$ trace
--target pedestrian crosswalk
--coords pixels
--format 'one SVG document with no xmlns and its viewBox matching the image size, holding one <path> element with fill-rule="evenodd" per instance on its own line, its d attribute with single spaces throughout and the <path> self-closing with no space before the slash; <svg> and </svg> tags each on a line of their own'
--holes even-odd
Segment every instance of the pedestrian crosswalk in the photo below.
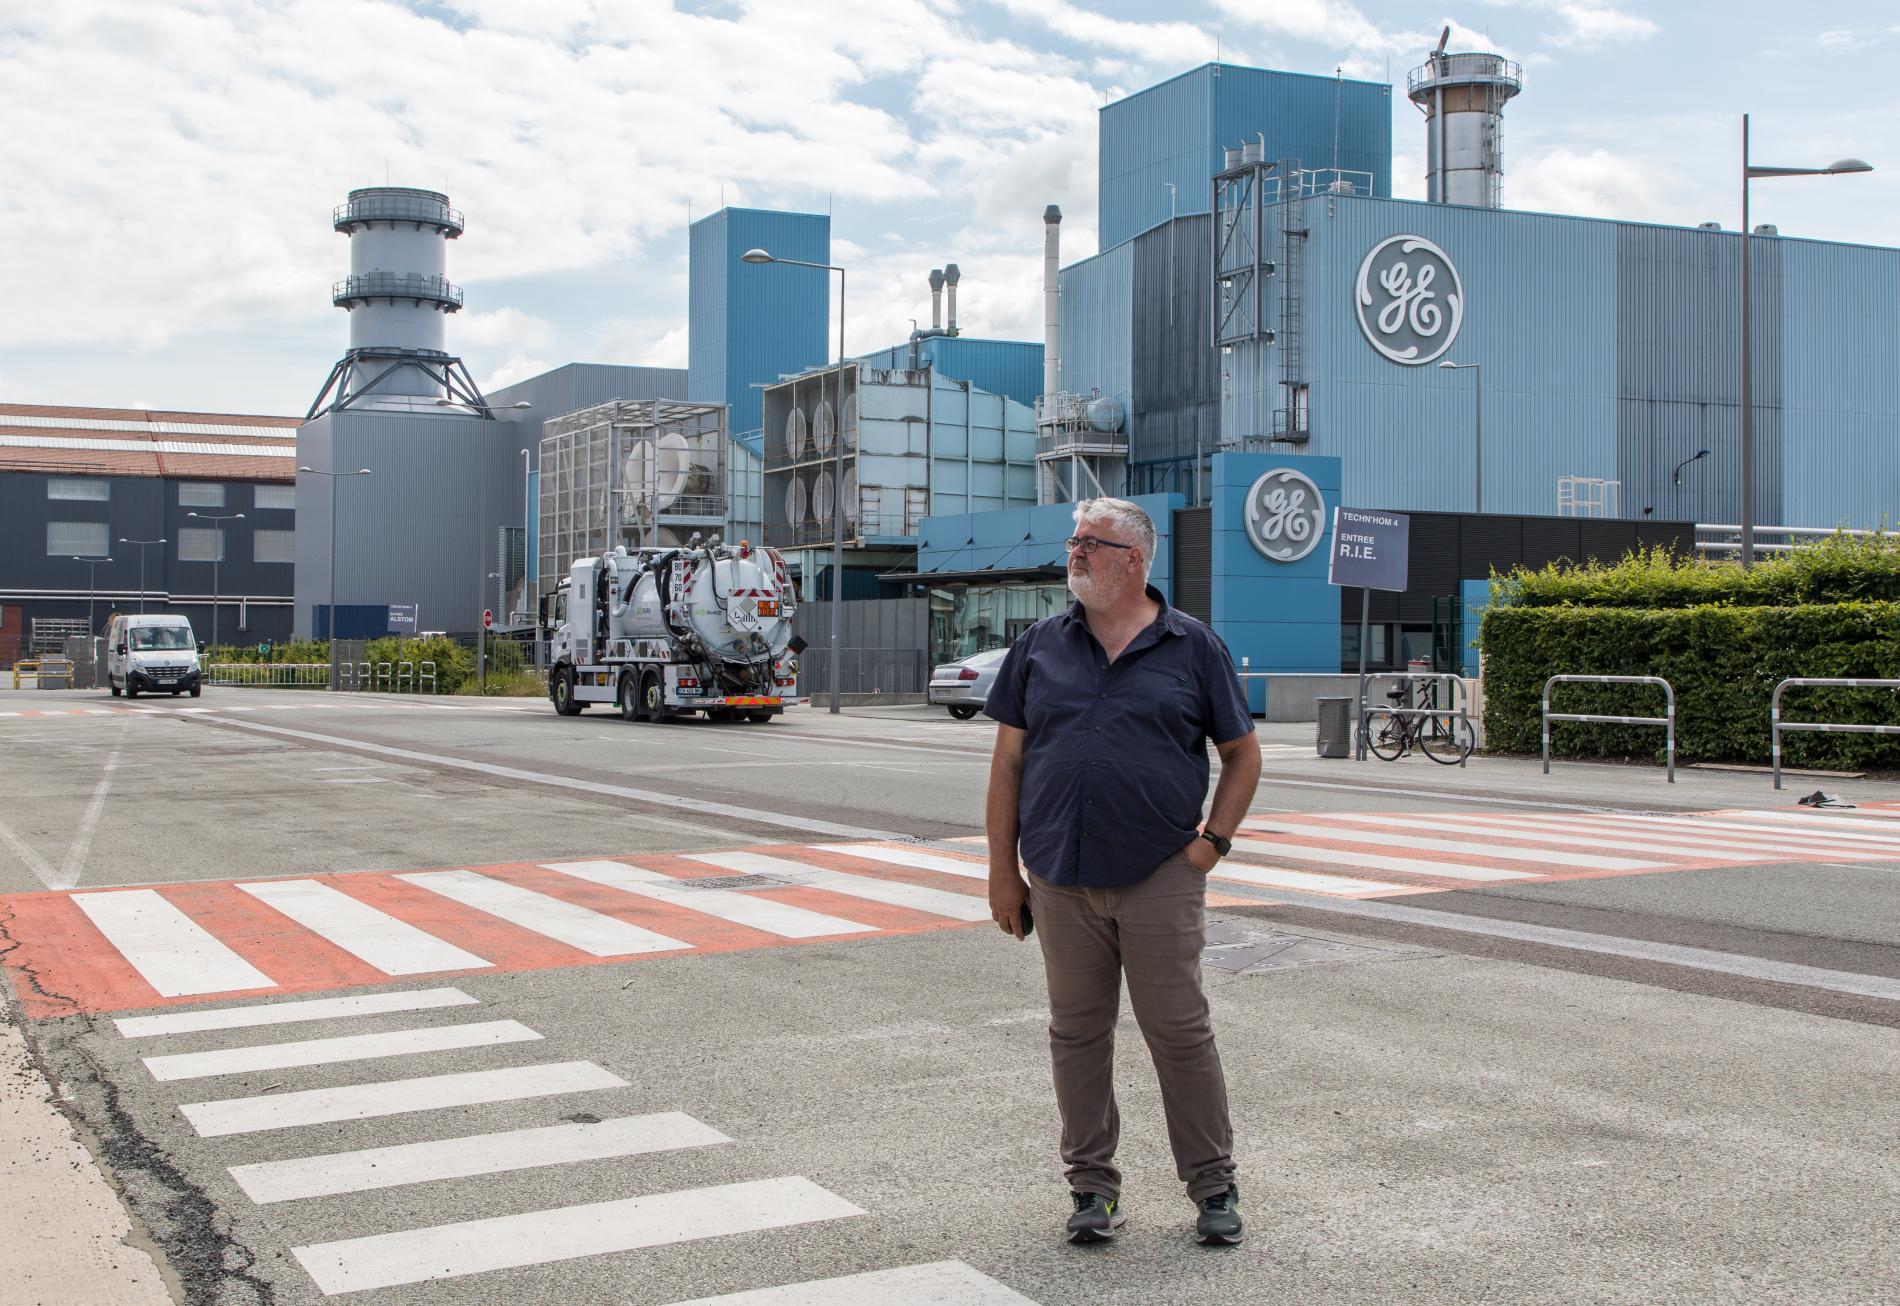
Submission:
<svg viewBox="0 0 1900 1306">
<path fill-rule="evenodd" d="M 0 963 L 33 981 L 16 984 L 24 1012 L 34 1018 L 181 1004 L 219 995 L 289 994 L 437 975 L 492 973 L 915 933 L 988 921 L 985 863 L 979 859 L 885 843 L 833 843 L 403 872 L 371 872 L 23 894 L 0 898 L 15 946 Z"/>
<path fill-rule="evenodd" d="M 614 1282 L 638 1281 L 643 1251 L 772 1231 L 775 1266 L 837 1252 L 797 1241 L 798 1228 L 871 1218 L 864 1207 L 802 1174 L 745 1175 L 742 1142 L 681 1109 L 635 1100 L 648 1092 L 592 1062 L 569 1060 L 304 1087 L 280 1081 L 270 1093 L 175 1103 L 178 1113 L 198 1138 L 224 1140 L 201 1163 L 222 1165 L 242 1196 L 260 1208 L 407 1188 L 410 1200 L 323 1206 L 277 1225 L 291 1233 L 289 1255 L 325 1297 L 530 1268 L 546 1274 L 550 1299 L 576 1299 L 560 1277 L 569 1265 L 615 1255 Z M 298 998 L 116 1019 L 117 1034 L 129 1042 L 158 1045 L 142 1062 L 158 1085 L 253 1072 L 347 1074 L 359 1061 L 542 1040 L 540 1033 L 512 1020 L 415 1025 L 427 1013 L 480 1005 L 455 987 L 334 997 Z M 981 1306 L 1026 1306 L 1031 1300 L 961 1261 L 941 1261 L 754 1288 L 700 1300 L 765 1306 L 931 1300 Z M 613 1166 L 616 1197 L 524 1210 L 520 1193 L 545 1190 L 511 1182 L 509 1176 L 578 1165 Z M 716 1182 L 670 1190 L 643 1179 L 645 1158 L 694 1149 L 731 1149 Z M 423 1139 L 476 1104 L 513 1104 L 521 1119 L 513 1127 Z M 479 1217 L 426 1224 L 410 1213 L 436 1209 L 428 1185 L 457 1185 L 453 1204 L 471 1210 L 469 1185 L 486 1181 Z M 282 1026 L 354 1021 L 350 1032 L 284 1042 L 235 1042 Z M 654 1106 L 606 1116 L 573 1109 L 580 1101 L 603 1108 Z M 190 1039 L 190 1051 L 164 1051 L 172 1039 Z M 362 1029 L 364 1022 L 403 1021 L 402 1027 Z M 229 1045 L 204 1047 L 207 1033 Z"/>
<path fill-rule="evenodd" d="M 923 847 L 891 842 L 831 842 L 402 872 L 369 872 L 0 896 L 14 946 L 0 964 L 34 978 L 16 986 L 31 1018 L 182 1004 L 217 995 L 313 992 L 432 975 L 496 973 L 916 933 L 988 922 L 987 860 L 979 838 Z M 1817 863 L 1900 861 L 1900 811 L 1867 807 L 1823 814 L 1789 809 L 1658 814 L 1561 809 L 1252 815 L 1235 834 L 1233 854 L 1216 867 L 1212 884 L 1350 898 L 1375 898 L 1575 879 L 1794 861 Z"/>
</svg>

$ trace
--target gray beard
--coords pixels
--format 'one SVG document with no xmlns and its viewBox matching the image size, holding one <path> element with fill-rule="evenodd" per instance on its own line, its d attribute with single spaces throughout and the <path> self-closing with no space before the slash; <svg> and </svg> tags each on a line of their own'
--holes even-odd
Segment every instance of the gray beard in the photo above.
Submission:
<svg viewBox="0 0 1900 1306">
<path fill-rule="evenodd" d="M 1115 588 L 1100 577 L 1071 573 L 1068 578 L 1069 587 L 1085 608 L 1100 608 L 1111 606 L 1117 596 Z"/>
</svg>

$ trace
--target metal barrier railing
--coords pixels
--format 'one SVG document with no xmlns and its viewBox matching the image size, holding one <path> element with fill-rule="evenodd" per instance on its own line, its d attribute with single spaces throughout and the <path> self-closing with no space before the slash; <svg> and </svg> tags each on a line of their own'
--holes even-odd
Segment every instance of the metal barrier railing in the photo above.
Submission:
<svg viewBox="0 0 1900 1306">
<path fill-rule="evenodd" d="M 438 693 L 437 682 L 436 663 L 432 660 L 423 660 L 418 665 L 418 670 L 416 686 L 418 692 L 422 692 L 422 686 L 426 681 L 428 693 L 433 694 Z"/>
<path fill-rule="evenodd" d="M 219 686 L 234 687 L 294 688 L 324 689 L 328 686 L 329 663 L 226 663 L 212 665 L 206 669 L 208 683 Z"/>
<path fill-rule="evenodd" d="M 1675 744 L 1675 701 L 1673 689 L 1667 680 L 1659 677 L 1606 675 L 1557 675 L 1549 678 L 1544 685 L 1541 708 L 1541 728 L 1543 773 L 1549 775 L 1551 754 L 1550 725 L 1552 721 L 1565 721 L 1610 724 L 1663 726 L 1666 731 L 1667 780 L 1674 784 Z M 1661 686 L 1666 694 L 1666 714 L 1663 718 L 1569 713 L 1552 713 L 1550 709 L 1551 687 L 1559 683 L 1642 684 Z"/>
<path fill-rule="evenodd" d="M 396 670 L 395 687 L 397 692 L 410 692 L 413 688 L 415 667 L 413 661 L 403 660 L 398 663 Z"/>
<path fill-rule="evenodd" d="M 30 676 L 37 686 L 41 663 L 38 659 L 23 659 L 14 661 L 12 671 L 13 689 L 20 689 L 23 675 Z"/>
<path fill-rule="evenodd" d="M 1782 732 L 1900 734 L 1900 725 L 1796 722 L 1782 722 L 1781 717 L 1781 697 L 1788 687 L 1828 687 L 1900 690 L 1900 680 L 1887 679 L 1827 678 L 1789 678 L 1781 681 L 1775 687 L 1771 700 L 1771 733 L 1773 788 L 1782 789 Z"/>
</svg>

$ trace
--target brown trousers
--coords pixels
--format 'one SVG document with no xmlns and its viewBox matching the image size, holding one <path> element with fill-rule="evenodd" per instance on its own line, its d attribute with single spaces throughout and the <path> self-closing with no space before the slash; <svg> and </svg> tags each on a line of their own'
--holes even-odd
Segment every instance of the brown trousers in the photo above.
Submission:
<svg viewBox="0 0 1900 1306">
<path fill-rule="evenodd" d="M 1049 885 L 1032 874 L 1028 877 L 1037 935 L 1041 941 L 1051 1007 L 1050 1036 L 1055 1091 L 1062 1120 L 1061 1153 L 1071 1188 L 1117 1200 L 1122 1176 L 1114 1163 L 1120 1125 L 1113 1084 L 1114 1037 L 1124 974 L 1133 1011 L 1156 1067 L 1177 1174 L 1194 1200 L 1223 1191 L 1233 1182 L 1232 1135 L 1224 1078 L 1200 981 L 1201 954 L 1205 940 L 1205 877 L 1179 854 L 1162 863 L 1148 879 L 1121 889 L 1082 889 Z"/>
</svg>

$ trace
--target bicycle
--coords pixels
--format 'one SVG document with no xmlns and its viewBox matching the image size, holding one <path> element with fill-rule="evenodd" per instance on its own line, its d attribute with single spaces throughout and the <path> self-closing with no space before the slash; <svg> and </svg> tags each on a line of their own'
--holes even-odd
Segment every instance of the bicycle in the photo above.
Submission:
<svg viewBox="0 0 1900 1306">
<path fill-rule="evenodd" d="M 1428 681 L 1423 684 L 1417 705 L 1420 713 L 1400 715 L 1395 711 L 1407 696 L 1407 690 L 1402 687 L 1386 693 L 1394 707 L 1371 709 L 1362 728 L 1368 749 L 1382 760 L 1394 761 L 1415 748 L 1433 761 L 1446 765 L 1461 764 L 1475 747 L 1475 733 L 1469 721 L 1449 710 L 1437 711 L 1437 681 Z"/>
</svg>

